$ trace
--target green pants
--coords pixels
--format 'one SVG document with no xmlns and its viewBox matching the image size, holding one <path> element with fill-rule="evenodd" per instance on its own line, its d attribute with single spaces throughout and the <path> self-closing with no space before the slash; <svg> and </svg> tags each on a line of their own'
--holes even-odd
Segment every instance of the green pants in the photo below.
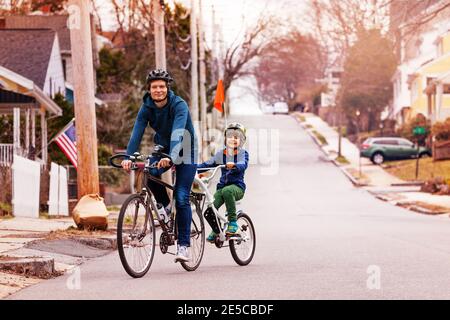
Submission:
<svg viewBox="0 0 450 320">
<path fill-rule="evenodd" d="M 233 184 L 234 185 L 229 185 L 221 189 L 217 190 L 214 196 L 214 205 L 217 210 L 225 203 L 229 221 L 237 221 L 236 210 L 236 206 L 235 202 L 243 198 L 244 194 L 244 190 L 237 186 Z"/>
</svg>

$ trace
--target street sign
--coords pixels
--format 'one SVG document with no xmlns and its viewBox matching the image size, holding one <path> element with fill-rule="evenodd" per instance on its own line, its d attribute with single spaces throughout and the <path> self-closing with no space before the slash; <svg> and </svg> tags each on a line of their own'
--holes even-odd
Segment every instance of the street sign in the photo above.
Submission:
<svg viewBox="0 0 450 320">
<path fill-rule="evenodd" d="M 414 135 L 423 135 L 427 132 L 426 131 L 425 127 L 417 126 L 418 127 L 414 127 L 413 132 Z"/>
</svg>

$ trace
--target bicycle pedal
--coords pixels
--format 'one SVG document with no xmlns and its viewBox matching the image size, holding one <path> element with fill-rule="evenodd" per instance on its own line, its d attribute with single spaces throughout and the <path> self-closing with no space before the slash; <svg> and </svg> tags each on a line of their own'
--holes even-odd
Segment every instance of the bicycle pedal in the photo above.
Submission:
<svg viewBox="0 0 450 320">
<path fill-rule="evenodd" d="M 237 239 L 241 239 L 241 235 L 239 234 L 228 234 L 227 232 L 226 237 L 228 240 L 232 239 L 230 240 Z"/>
</svg>

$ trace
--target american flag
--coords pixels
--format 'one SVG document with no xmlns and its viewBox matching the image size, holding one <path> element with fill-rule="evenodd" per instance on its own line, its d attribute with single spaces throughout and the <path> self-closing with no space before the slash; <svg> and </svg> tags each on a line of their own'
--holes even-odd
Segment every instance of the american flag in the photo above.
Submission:
<svg viewBox="0 0 450 320">
<path fill-rule="evenodd" d="M 77 167 L 77 155 L 76 138 L 76 134 L 74 120 L 73 118 L 69 123 L 54 139 L 54 140 L 60 148 L 65 154 L 71 162 L 76 169 Z"/>
</svg>

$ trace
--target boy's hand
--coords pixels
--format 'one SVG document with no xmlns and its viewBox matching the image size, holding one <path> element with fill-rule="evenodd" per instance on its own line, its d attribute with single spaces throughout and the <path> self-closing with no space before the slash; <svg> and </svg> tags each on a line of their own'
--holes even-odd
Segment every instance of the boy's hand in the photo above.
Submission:
<svg viewBox="0 0 450 320">
<path fill-rule="evenodd" d="M 230 162 L 226 163 L 226 168 L 229 170 L 233 169 L 235 167 L 235 163 L 233 162 Z"/>
</svg>

